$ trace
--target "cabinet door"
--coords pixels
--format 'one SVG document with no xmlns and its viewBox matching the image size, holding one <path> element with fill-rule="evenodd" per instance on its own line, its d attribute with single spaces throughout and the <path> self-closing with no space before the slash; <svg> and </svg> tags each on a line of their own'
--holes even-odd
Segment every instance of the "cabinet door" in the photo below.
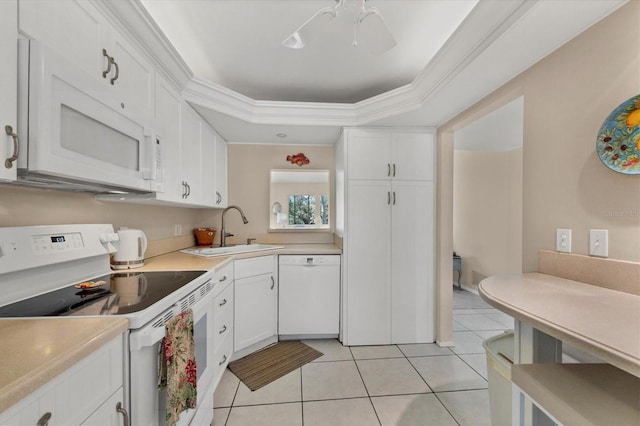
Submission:
<svg viewBox="0 0 640 426">
<path fill-rule="evenodd" d="M 434 147 L 433 134 L 429 133 L 394 133 L 392 136 L 392 176 L 394 180 L 433 180 L 435 163 L 434 162 Z"/>
<path fill-rule="evenodd" d="M 110 55 L 115 63 L 108 78 L 113 89 L 114 108 L 122 110 L 126 115 L 140 122 L 148 123 L 152 116 L 153 110 L 154 70 L 150 63 L 146 61 L 138 51 L 123 38 L 112 30 L 110 40 Z"/>
<path fill-rule="evenodd" d="M 220 207 L 222 208 L 227 207 L 228 202 L 227 195 L 227 169 L 228 153 L 226 141 L 218 135 L 216 139 L 215 168 L 216 196 L 216 207 Z"/>
<path fill-rule="evenodd" d="M 392 329 L 392 343 L 421 343 L 434 342 L 434 227 L 433 182 L 425 181 L 402 181 L 392 183 L 392 241 L 391 245 L 392 259 L 392 292 L 391 297 L 392 315 L 391 319 Z"/>
<path fill-rule="evenodd" d="M 373 131 L 358 131 L 347 134 L 347 163 L 348 179 L 389 179 L 391 174 L 391 134 L 387 132 Z"/>
<path fill-rule="evenodd" d="M 215 170 L 216 158 L 216 134 L 205 121 L 201 121 L 201 149 L 200 164 L 202 172 L 202 192 L 201 203 L 204 205 L 214 207 L 217 205 L 216 182 L 216 174 Z"/>
<path fill-rule="evenodd" d="M 119 426 L 125 424 L 123 420 L 124 418 L 124 413 L 120 410 L 126 410 L 124 402 L 124 396 L 123 389 L 121 388 L 106 401 L 87 419 L 82 424 L 82 426 Z"/>
<path fill-rule="evenodd" d="M 180 124 L 182 111 L 180 95 L 162 79 L 157 79 L 155 101 L 156 105 L 156 122 L 159 127 L 158 131 L 161 138 L 162 162 L 164 186 L 164 191 L 157 193 L 157 198 L 161 200 L 175 202 L 183 202 L 182 196 L 186 188 L 182 184 L 183 175 L 182 177 L 181 158 L 182 158 Z"/>
<path fill-rule="evenodd" d="M 0 55 L 2 62 L 0 69 L 0 106 L 0 181 L 11 181 L 16 179 L 17 163 L 13 161 L 10 168 L 6 167 L 5 161 L 14 156 L 15 143 L 13 136 L 6 133 L 5 126 L 11 126 L 12 132 L 17 132 L 17 23 L 18 16 L 17 0 L 0 1 Z"/>
<path fill-rule="evenodd" d="M 390 181 L 349 181 L 348 192 L 347 228 L 348 232 L 345 238 L 345 261 L 347 265 L 345 276 L 346 291 L 345 296 L 346 310 L 345 345 L 373 344 L 389 344 L 391 340 L 390 314 L 391 246 L 391 207 L 390 203 L 391 193 Z"/>
<path fill-rule="evenodd" d="M 235 283 L 234 308 L 234 351 L 236 352 L 277 334 L 277 285 L 273 274 L 263 274 L 246 278 L 236 279 Z"/>
<path fill-rule="evenodd" d="M 201 117 L 187 104 L 183 102 L 182 107 L 182 142 L 181 147 L 182 151 L 181 164 L 183 178 L 180 182 L 184 181 L 187 186 L 184 198 L 186 202 L 195 203 L 199 203 L 201 196 L 201 173 L 200 158 L 201 154 L 200 150 L 201 142 Z"/>
<path fill-rule="evenodd" d="M 44 1 L 40 0 L 19 0 L 19 27 L 21 32 L 47 46 L 63 56 L 75 66 L 94 78 L 108 84 L 107 78 L 103 76 L 103 71 L 107 70 L 108 59 L 102 53 L 104 48 L 111 55 L 108 39 L 109 30 L 108 25 L 104 19 L 89 2 L 73 0 Z"/>
</svg>

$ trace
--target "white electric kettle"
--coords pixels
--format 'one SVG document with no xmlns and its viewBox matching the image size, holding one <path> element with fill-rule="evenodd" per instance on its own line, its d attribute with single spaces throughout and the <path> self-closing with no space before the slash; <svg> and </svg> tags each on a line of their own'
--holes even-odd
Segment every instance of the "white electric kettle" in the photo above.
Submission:
<svg viewBox="0 0 640 426">
<path fill-rule="evenodd" d="M 112 258 L 111 265 L 113 269 L 128 269 L 140 267 L 144 265 L 144 254 L 147 248 L 147 239 L 145 234 L 140 230 L 135 229 L 121 228 L 117 233 L 119 237 L 118 249 Z"/>
</svg>

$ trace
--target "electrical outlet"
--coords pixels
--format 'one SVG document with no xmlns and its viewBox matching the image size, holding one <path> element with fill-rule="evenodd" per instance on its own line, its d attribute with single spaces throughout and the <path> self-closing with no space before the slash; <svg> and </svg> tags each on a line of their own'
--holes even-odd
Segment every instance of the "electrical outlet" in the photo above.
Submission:
<svg viewBox="0 0 640 426">
<path fill-rule="evenodd" d="M 174 236 L 178 236 L 182 235 L 182 228 L 181 224 L 175 224 L 174 227 Z"/>
<path fill-rule="evenodd" d="M 604 257 L 608 257 L 608 230 L 604 229 L 591 229 L 590 233 L 589 254 L 593 256 Z"/>
<path fill-rule="evenodd" d="M 570 253 L 572 244 L 572 233 L 571 229 L 556 229 L 556 251 L 561 252 Z"/>
</svg>

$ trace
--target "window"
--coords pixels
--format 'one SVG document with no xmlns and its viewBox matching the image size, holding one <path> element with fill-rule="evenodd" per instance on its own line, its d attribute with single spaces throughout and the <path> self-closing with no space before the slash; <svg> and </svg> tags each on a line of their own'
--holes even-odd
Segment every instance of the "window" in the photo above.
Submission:
<svg viewBox="0 0 640 426">
<path fill-rule="evenodd" d="M 328 196 L 324 195 L 319 196 L 321 202 L 317 205 L 316 201 L 317 197 L 313 195 L 289 195 L 289 210 L 288 221 L 289 225 L 314 225 L 318 224 L 329 225 Z"/>
</svg>

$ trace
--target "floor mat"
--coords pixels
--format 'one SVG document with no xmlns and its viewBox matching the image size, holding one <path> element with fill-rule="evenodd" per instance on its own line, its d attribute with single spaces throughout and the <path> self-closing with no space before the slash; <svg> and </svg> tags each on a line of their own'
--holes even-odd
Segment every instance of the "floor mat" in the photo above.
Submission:
<svg viewBox="0 0 640 426">
<path fill-rule="evenodd" d="M 247 387 L 254 391 L 285 375 L 324 354 L 298 341 L 282 341 L 269 346 L 259 351 L 246 356 L 230 363 L 228 367 Z"/>
</svg>

